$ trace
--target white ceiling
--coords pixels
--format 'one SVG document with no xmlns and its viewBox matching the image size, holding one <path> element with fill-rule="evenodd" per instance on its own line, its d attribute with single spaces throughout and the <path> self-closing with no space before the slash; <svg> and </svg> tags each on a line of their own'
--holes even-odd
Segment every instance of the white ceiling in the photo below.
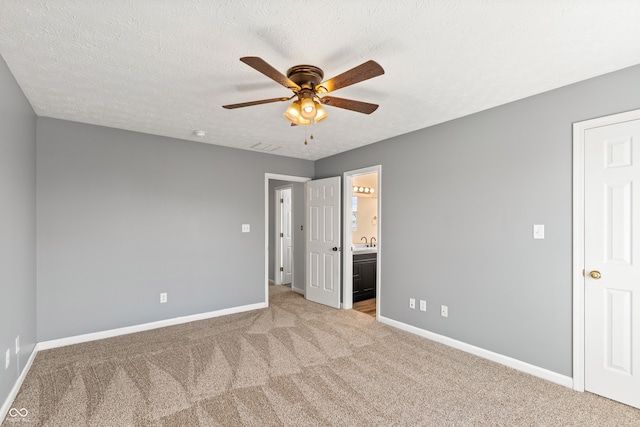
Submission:
<svg viewBox="0 0 640 427">
<path fill-rule="evenodd" d="M 246 149 L 260 143 L 278 147 L 272 154 L 315 160 L 629 66 L 640 63 L 640 1 L 538 0 L 412 0 L 328 0 L 321 2 L 286 0 L 85 0 L 2 0 L 0 11 L 0 52 L 38 115 Z M 312 127 L 291 127 L 282 115 L 288 103 L 276 103 L 226 111 L 221 105 L 291 95 L 291 92 L 239 61 L 241 56 L 260 56 L 281 72 L 296 64 L 312 64 L 324 69 L 326 80 L 371 58 L 383 66 L 385 75 L 331 93 L 336 96 L 380 104 L 380 108 L 370 116 L 327 106 L 328 120 Z M 195 128 L 208 132 L 203 139 L 192 134 Z M 304 146 L 305 135 L 315 137 Z"/>
</svg>

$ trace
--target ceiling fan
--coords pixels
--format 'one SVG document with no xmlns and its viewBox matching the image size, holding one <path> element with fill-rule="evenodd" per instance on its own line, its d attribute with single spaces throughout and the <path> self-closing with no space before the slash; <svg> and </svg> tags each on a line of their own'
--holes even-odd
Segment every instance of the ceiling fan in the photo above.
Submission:
<svg viewBox="0 0 640 427">
<path fill-rule="evenodd" d="M 328 80 L 322 81 L 324 74 L 320 68 L 312 65 L 297 65 L 290 68 L 285 76 L 265 61 L 259 57 L 242 57 L 240 60 L 293 92 L 293 96 L 266 99 L 235 104 L 223 105 L 223 108 L 231 109 L 276 102 L 287 101 L 297 98 L 284 113 L 284 117 L 291 122 L 292 126 L 298 125 L 305 126 L 322 121 L 328 116 L 324 109 L 323 105 L 341 108 L 366 114 L 370 114 L 377 109 L 379 105 L 359 101 L 329 96 L 320 96 L 371 78 L 384 74 L 384 69 L 372 59 Z"/>
</svg>

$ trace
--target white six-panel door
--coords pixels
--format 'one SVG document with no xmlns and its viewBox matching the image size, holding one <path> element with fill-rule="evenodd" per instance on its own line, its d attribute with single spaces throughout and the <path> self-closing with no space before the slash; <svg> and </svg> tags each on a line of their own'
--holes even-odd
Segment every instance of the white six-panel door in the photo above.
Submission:
<svg viewBox="0 0 640 427">
<path fill-rule="evenodd" d="M 306 182 L 307 241 L 306 254 L 306 272 L 305 297 L 309 300 L 336 308 L 340 308 L 340 215 L 340 176 Z"/>
<path fill-rule="evenodd" d="M 640 408 L 640 131 L 640 119 L 585 130 L 584 138 L 585 173 L 584 182 L 584 222 L 585 228 L 584 255 L 585 259 L 584 306 L 585 332 L 584 342 L 585 390 Z"/>
</svg>

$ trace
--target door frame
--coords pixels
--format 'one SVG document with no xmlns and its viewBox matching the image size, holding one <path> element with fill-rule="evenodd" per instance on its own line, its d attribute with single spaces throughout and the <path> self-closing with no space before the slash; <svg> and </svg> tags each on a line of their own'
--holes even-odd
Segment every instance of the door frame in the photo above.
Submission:
<svg viewBox="0 0 640 427">
<path fill-rule="evenodd" d="M 352 237 L 351 222 L 352 196 L 353 178 L 360 175 L 364 175 L 374 173 L 378 173 L 377 184 L 378 199 L 377 208 L 377 235 L 379 241 L 381 236 L 382 202 L 382 169 L 381 165 L 377 165 L 349 171 L 343 173 L 343 228 L 342 232 L 343 236 L 343 281 L 342 307 L 345 309 L 352 309 L 353 305 L 353 254 L 351 250 L 351 235 Z M 379 320 L 380 313 L 381 293 L 381 259 L 382 245 L 378 245 L 376 271 L 376 320 Z"/>
<path fill-rule="evenodd" d="M 585 234 L 584 213 L 585 169 L 584 165 L 585 155 L 585 132 L 590 129 L 640 119 L 640 109 L 574 123 L 573 128 L 573 263 L 572 271 L 573 293 L 573 385 L 574 390 L 583 392 L 585 388 L 585 313 L 584 298 L 585 294 L 584 259 L 584 248 Z"/>
<path fill-rule="evenodd" d="M 265 303 L 268 308 L 269 304 L 269 219 L 270 215 L 269 204 L 269 199 L 270 195 L 269 188 L 269 180 L 276 180 L 294 182 L 301 182 L 303 183 L 312 179 L 311 177 L 307 177 L 290 175 L 286 175 L 270 173 L 265 173 L 264 186 L 264 211 L 265 215 L 264 226 L 265 233 L 264 238 L 264 253 L 265 257 L 264 262 L 265 297 Z M 303 223 L 303 225 L 306 225 L 306 217 Z"/>
<path fill-rule="evenodd" d="M 279 195 L 283 191 L 287 189 L 291 191 L 291 195 L 292 205 L 293 205 L 293 184 L 290 183 L 274 188 L 274 193 L 275 201 L 274 205 L 275 211 L 274 213 L 276 221 L 274 240 L 274 246 L 276 251 L 274 259 L 274 282 L 277 286 L 283 284 L 282 274 L 278 275 L 279 271 L 276 271 L 284 264 L 283 257 L 282 238 L 278 235 L 283 232 L 281 220 L 283 208 L 282 203 L 278 202 Z M 294 269 L 293 262 L 292 265 L 292 282 L 293 284 Z M 292 240 L 292 247 L 295 251 L 295 245 L 293 237 Z M 293 228 L 293 223 L 289 225 Z M 292 216 L 293 214 L 293 206 L 292 207 Z"/>
</svg>

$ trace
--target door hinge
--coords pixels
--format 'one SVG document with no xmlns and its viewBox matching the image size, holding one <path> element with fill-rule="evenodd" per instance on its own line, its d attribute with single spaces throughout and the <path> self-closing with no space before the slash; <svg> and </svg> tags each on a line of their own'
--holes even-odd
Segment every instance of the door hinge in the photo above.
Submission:
<svg viewBox="0 0 640 427">
<path fill-rule="evenodd" d="M 284 233 L 280 233 L 280 237 L 284 237 Z"/>
<path fill-rule="evenodd" d="M 283 272 L 284 270 L 284 268 L 282 267 L 280 267 L 280 271 Z"/>
<path fill-rule="evenodd" d="M 282 197 L 280 200 L 280 203 L 284 203 L 284 199 Z"/>
</svg>

